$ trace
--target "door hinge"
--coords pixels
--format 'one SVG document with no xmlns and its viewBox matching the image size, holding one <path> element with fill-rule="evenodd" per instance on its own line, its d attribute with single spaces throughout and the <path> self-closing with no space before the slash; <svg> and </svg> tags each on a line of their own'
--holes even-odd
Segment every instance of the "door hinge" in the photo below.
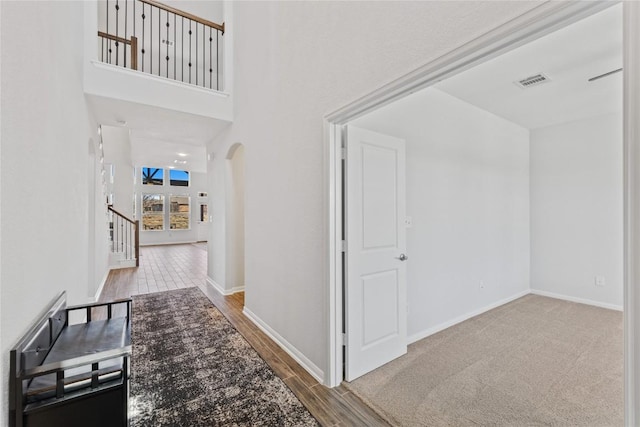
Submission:
<svg viewBox="0 0 640 427">
<path fill-rule="evenodd" d="M 344 160 L 347 158 L 347 149 L 345 147 L 341 147 L 341 159 Z"/>
<path fill-rule="evenodd" d="M 347 250 L 347 242 L 344 240 L 342 240 L 341 243 L 341 248 L 342 252 L 346 252 Z"/>
<path fill-rule="evenodd" d="M 347 337 L 346 333 L 342 333 L 341 336 L 342 334 L 342 346 L 346 346 L 347 344 Z"/>
</svg>

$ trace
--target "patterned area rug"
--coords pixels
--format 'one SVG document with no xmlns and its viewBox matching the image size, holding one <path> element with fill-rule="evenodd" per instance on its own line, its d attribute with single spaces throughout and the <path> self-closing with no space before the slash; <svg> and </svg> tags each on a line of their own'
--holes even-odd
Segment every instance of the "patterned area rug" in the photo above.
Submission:
<svg viewBox="0 0 640 427">
<path fill-rule="evenodd" d="M 318 426 L 317 422 L 284 383 L 239 333 L 233 327 L 222 314 L 196 287 L 178 290 L 135 296 L 133 306 L 132 341 L 133 347 L 131 378 L 130 419 L 132 427 L 151 426 Z"/>
</svg>

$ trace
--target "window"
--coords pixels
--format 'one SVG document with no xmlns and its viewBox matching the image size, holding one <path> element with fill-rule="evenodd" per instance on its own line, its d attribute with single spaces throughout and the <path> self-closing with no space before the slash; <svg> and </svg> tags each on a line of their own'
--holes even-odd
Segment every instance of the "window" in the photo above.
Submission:
<svg viewBox="0 0 640 427">
<path fill-rule="evenodd" d="M 170 175 L 170 186 L 189 186 L 189 172 L 187 171 L 171 169 L 169 173 Z"/>
<path fill-rule="evenodd" d="M 182 230 L 186 230 L 190 228 L 190 197 L 187 195 L 172 195 L 170 198 L 170 229 Z"/>
<path fill-rule="evenodd" d="M 160 194 L 142 194 L 142 218 L 143 230 L 164 230 L 164 196 Z"/>
<path fill-rule="evenodd" d="M 158 168 L 142 167 L 142 183 L 145 185 L 158 185 L 162 186 L 164 184 L 163 175 L 164 169 Z"/>
</svg>

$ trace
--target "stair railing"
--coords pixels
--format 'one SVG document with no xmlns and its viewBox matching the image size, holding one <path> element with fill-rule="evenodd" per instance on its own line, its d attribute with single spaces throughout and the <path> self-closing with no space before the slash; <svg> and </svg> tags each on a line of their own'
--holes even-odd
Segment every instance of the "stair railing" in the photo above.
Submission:
<svg viewBox="0 0 640 427">
<path fill-rule="evenodd" d="M 225 31 L 225 23 L 218 24 L 153 0 L 105 0 L 106 10 L 101 10 L 101 21 L 98 26 L 105 31 L 99 31 L 101 53 L 100 57 L 103 62 L 125 67 L 151 74 L 215 90 L 221 90 L 220 66 L 221 39 Z"/>
<path fill-rule="evenodd" d="M 134 70 L 138 69 L 137 61 L 138 49 L 138 42 L 137 37 L 133 36 L 129 40 L 106 33 L 98 31 L 98 35 L 101 40 L 101 61 L 104 62 L 118 64 L 120 56 L 119 53 L 119 46 L 122 44 L 129 47 L 130 68 Z M 123 66 L 127 68 L 127 52 L 123 47 Z M 115 42 L 116 52 L 114 60 L 113 50 L 111 41 Z"/>
<path fill-rule="evenodd" d="M 109 205 L 108 209 L 112 216 L 110 222 L 111 250 L 113 253 L 122 254 L 125 260 L 135 260 L 137 268 L 139 264 L 139 221 L 131 219 L 122 214 Z"/>
</svg>

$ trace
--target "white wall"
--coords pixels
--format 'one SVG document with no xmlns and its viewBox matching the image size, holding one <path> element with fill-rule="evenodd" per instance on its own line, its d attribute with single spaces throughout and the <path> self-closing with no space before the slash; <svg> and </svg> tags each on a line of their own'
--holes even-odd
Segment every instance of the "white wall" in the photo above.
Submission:
<svg viewBox="0 0 640 427">
<path fill-rule="evenodd" d="M 145 245 L 166 244 L 189 243 L 198 241 L 198 221 L 199 217 L 198 204 L 198 192 L 206 192 L 207 180 L 207 175 L 203 173 L 190 172 L 190 183 L 189 187 L 169 186 L 169 169 L 164 169 L 164 186 L 143 185 L 141 177 L 141 166 L 137 166 L 136 174 L 137 178 L 135 187 L 136 191 L 137 213 L 136 219 L 140 220 L 141 227 L 140 236 L 140 244 Z M 164 194 L 164 230 L 144 230 L 142 226 L 142 194 Z M 190 228 L 187 230 L 174 230 L 169 229 L 169 211 L 170 195 L 188 195 L 191 197 L 190 202 Z M 154 167 L 153 165 L 146 165 L 144 166 Z"/>
<path fill-rule="evenodd" d="M 407 229 L 407 285 L 409 309 L 407 334 L 412 341 L 423 337 L 459 318 L 528 291 L 529 287 L 529 130 L 462 101 L 436 89 L 431 88 L 385 107 L 355 121 L 354 125 L 405 139 L 407 146 L 407 215 L 412 217 L 413 226 Z"/>
<path fill-rule="evenodd" d="M 7 422 L 7 416 L 5 415 L 7 410 L 7 398 L 5 370 L 6 362 L 4 358 L 0 364 L 0 378 L 4 383 L 5 385 L 0 392 L 0 408 L 3 408 L 0 412 L 0 425 L 4 426 Z M 6 346 L 2 331 L 3 318 L 2 313 L 2 294 L 1 289 L 3 288 L 2 273 L 2 247 L 0 243 L 0 350 L 5 351 Z M 2 165 L 0 160 L 0 242 L 2 241 L 2 196 Z M 2 48 L 3 44 L 0 40 L 0 100 L 2 99 Z M 2 130 L 2 102 L 0 101 L 0 159 L 2 158 L 1 151 L 3 131 Z M 2 34 L 2 8 L 0 5 L 0 37 Z"/>
<path fill-rule="evenodd" d="M 102 180 L 106 180 L 106 175 L 101 174 L 104 168 L 104 157 L 100 142 L 100 136 L 97 132 L 98 125 L 94 118 L 90 116 L 90 129 L 97 130 L 88 143 L 87 179 L 88 201 L 88 234 L 87 251 L 89 263 L 88 268 L 88 278 L 87 297 L 96 301 L 109 273 L 109 234 L 106 197 L 106 183 Z"/>
<path fill-rule="evenodd" d="M 62 290 L 67 290 L 70 305 L 88 301 L 88 263 L 95 261 L 89 259 L 87 252 L 89 221 L 87 142 L 96 135 L 88 117 L 82 85 L 83 9 L 75 2 L 16 2 L 2 1 L 0 5 L 1 11 L 0 41 L 2 54 L 1 107 L 2 156 L 0 162 L 2 205 L 0 228 L 2 232 L 0 268 L 1 274 L 1 349 L 3 370 L 2 387 L 2 426 L 7 424 L 8 351 L 52 299 Z"/>
<path fill-rule="evenodd" d="M 225 291 L 237 291 L 243 289 L 245 284 L 245 221 L 245 173 L 244 169 L 245 163 L 245 153 L 244 146 L 238 145 L 233 152 L 231 158 L 227 160 L 226 170 L 227 188 L 226 194 L 227 198 L 225 206 L 229 207 L 225 210 L 227 228 L 226 239 L 226 270 Z"/>
<path fill-rule="evenodd" d="M 113 182 L 108 186 L 113 196 L 112 202 L 113 208 L 129 218 L 133 217 L 134 170 L 132 159 L 130 138 L 128 129 L 123 127 L 103 126 L 101 128 L 104 147 L 104 158 L 105 163 L 113 166 Z"/>
<path fill-rule="evenodd" d="M 226 172 L 226 153 L 208 154 L 207 171 L 207 178 L 210 222 L 209 226 L 208 247 L 207 272 L 208 279 L 216 284 L 217 287 L 224 289 L 226 282 L 226 217 L 225 212 L 227 195 L 225 186 Z M 223 157 L 219 161 L 217 156 Z M 212 189 L 217 189 L 217 191 L 212 191 Z"/>
<path fill-rule="evenodd" d="M 533 130 L 531 138 L 531 289 L 620 309 L 623 303 L 623 253 L 622 118 L 619 113 Z M 595 276 L 604 276 L 606 286 L 600 287 L 595 285 Z"/>
<path fill-rule="evenodd" d="M 223 169 L 227 151 L 233 143 L 245 144 L 246 178 L 245 267 L 246 307 L 274 331 L 304 358 L 307 367 L 322 377 L 327 366 L 328 226 L 327 169 L 324 162 L 323 117 L 327 114 L 534 7 L 539 2 L 433 2 L 233 2 L 234 70 L 234 123 L 209 147 L 214 156 L 211 169 Z M 212 242 L 209 253 L 209 268 L 224 261 L 224 249 Z M 209 194 L 224 194 L 224 181 L 219 179 L 213 182 Z M 213 234 L 223 231 L 222 217 L 214 214 Z M 216 202 L 224 201 L 224 197 L 216 196 Z"/>
</svg>

